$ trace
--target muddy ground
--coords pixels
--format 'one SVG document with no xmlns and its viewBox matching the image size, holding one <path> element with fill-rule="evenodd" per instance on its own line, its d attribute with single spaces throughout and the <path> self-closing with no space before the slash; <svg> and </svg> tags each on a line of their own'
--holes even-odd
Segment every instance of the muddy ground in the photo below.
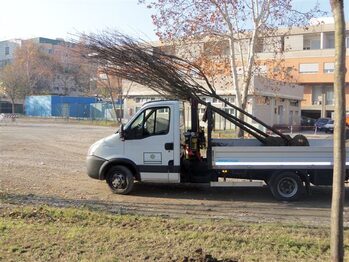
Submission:
<svg viewBox="0 0 349 262">
<path fill-rule="evenodd" d="M 311 196 L 305 197 L 302 201 L 291 203 L 278 202 L 273 199 L 267 187 L 257 188 L 213 188 L 187 186 L 137 184 L 132 194 L 127 196 L 111 194 L 105 182 L 92 179 L 87 176 L 85 170 L 85 158 L 89 145 L 101 138 L 114 132 L 114 128 L 82 125 L 49 121 L 42 122 L 19 119 L 16 123 L 0 124 L 0 208 L 10 205 L 37 205 L 87 207 L 119 213 L 129 213 L 172 216 L 193 216 L 199 218 L 230 218 L 238 220 L 247 221 L 301 223 L 319 225 L 329 225 L 330 211 L 331 189 L 327 187 L 313 187 Z M 345 219 L 345 224 L 349 226 L 349 190 L 346 190 Z"/>
</svg>

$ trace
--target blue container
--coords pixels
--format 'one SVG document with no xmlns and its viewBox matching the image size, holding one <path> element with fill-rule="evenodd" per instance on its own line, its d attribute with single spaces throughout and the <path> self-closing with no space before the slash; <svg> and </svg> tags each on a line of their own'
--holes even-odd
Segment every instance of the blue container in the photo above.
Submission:
<svg viewBox="0 0 349 262">
<path fill-rule="evenodd" d="M 32 116 L 36 116 L 51 117 L 49 116 L 58 117 L 65 117 L 88 118 L 90 115 L 90 104 L 94 103 L 98 100 L 93 97 L 79 97 L 57 96 L 27 96 L 25 100 L 25 111 L 26 115 Z"/>
</svg>

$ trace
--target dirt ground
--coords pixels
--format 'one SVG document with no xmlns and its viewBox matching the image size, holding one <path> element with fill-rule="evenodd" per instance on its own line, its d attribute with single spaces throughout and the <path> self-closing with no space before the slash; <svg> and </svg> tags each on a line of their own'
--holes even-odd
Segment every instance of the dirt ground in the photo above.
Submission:
<svg viewBox="0 0 349 262">
<path fill-rule="evenodd" d="M 99 210 L 104 210 L 117 213 L 128 213 L 158 215 L 176 217 L 180 216 L 202 218 L 229 218 L 242 221 L 267 222 L 285 222 L 295 224 L 328 225 L 330 218 L 330 209 L 331 189 L 327 187 L 313 187 L 311 195 L 298 202 L 290 203 L 277 202 L 272 197 L 267 187 L 257 188 L 211 188 L 177 185 L 136 184 L 133 194 L 125 196 L 112 194 L 104 181 L 100 181 L 89 178 L 85 171 L 85 159 L 88 148 L 93 142 L 114 132 L 114 128 L 62 123 L 53 121 L 31 121 L 20 119 L 15 123 L 0 124 L 0 208 L 10 205 L 44 205 L 63 207 L 78 207 L 83 206 Z M 345 216 L 345 225 L 349 226 L 349 189 L 346 193 Z"/>
</svg>

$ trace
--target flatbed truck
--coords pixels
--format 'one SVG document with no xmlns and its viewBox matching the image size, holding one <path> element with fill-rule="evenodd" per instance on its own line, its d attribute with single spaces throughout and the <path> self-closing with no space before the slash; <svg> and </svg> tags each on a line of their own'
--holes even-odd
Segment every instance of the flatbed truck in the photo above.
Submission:
<svg viewBox="0 0 349 262">
<path fill-rule="evenodd" d="M 196 110 L 192 111 L 192 130 L 185 130 L 181 112 L 183 108 L 182 102 L 175 100 L 163 100 L 146 103 L 130 120 L 125 126 L 121 126 L 117 132 L 94 143 L 88 150 L 87 163 L 87 173 L 92 178 L 106 181 L 112 191 L 118 194 L 128 194 L 132 191 L 135 181 L 157 183 L 204 183 L 213 187 L 228 186 L 235 186 L 240 184 L 232 181 L 246 181 L 243 185 L 266 184 L 275 198 L 282 201 L 292 201 L 300 199 L 305 192 L 309 191 L 310 185 L 331 185 L 333 169 L 333 142 L 329 139 L 310 139 L 296 146 L 272 145 L 265 143 L 260 139 L 212 139 L 212 112 L 209 104 L 206 111 L 207 129 L 199 128 L 195 119 Z M 345 177 L 346 182 L 349 176 L 347 171 Z"/>
</svg>

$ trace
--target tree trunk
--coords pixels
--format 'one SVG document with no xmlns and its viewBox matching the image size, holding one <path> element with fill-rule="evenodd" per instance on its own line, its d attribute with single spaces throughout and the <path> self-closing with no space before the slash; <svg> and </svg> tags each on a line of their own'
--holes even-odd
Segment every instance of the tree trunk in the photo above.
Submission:
<svg viewBox="0 0 349 262">
<path fill-rule="evenodd" d="M 14 99 L 11 98 L 12 108 L 12 114 L 16 113 L 15 112 L 15 103 Z"/>
<path fill-rule="evenodd" d="M 334 123 L 334 144 L 333 163 L 334 167 L 333 172 L 333 189 L 332 196 L 331 219 L 331 261 L 343 261 L 344 257 L 343 234 L 343 217 L 344 195 L 344 182 L 346 170 L 345 141 L 345 74 L 346 70 L 345 65 L 345 26 L 343 6 L 343 0 L 330 0 L 335 22 L 335 62 L 334 89 L 335 108 Z"/>
<path fill-rule="evenodd" d="M 110 78 L 106 71 L 105 71 L 107 78 L 108 83 L 107 86 L 108 91 L 111 99 L 112 105 L 115 115 L 115 120 L 120 123 L 121 123 L 121 119 L 118 118 L 117 109 L 115 105 L 115 101 L 114 100 L 112 87 L 111 83 Z"/>
</svg>

